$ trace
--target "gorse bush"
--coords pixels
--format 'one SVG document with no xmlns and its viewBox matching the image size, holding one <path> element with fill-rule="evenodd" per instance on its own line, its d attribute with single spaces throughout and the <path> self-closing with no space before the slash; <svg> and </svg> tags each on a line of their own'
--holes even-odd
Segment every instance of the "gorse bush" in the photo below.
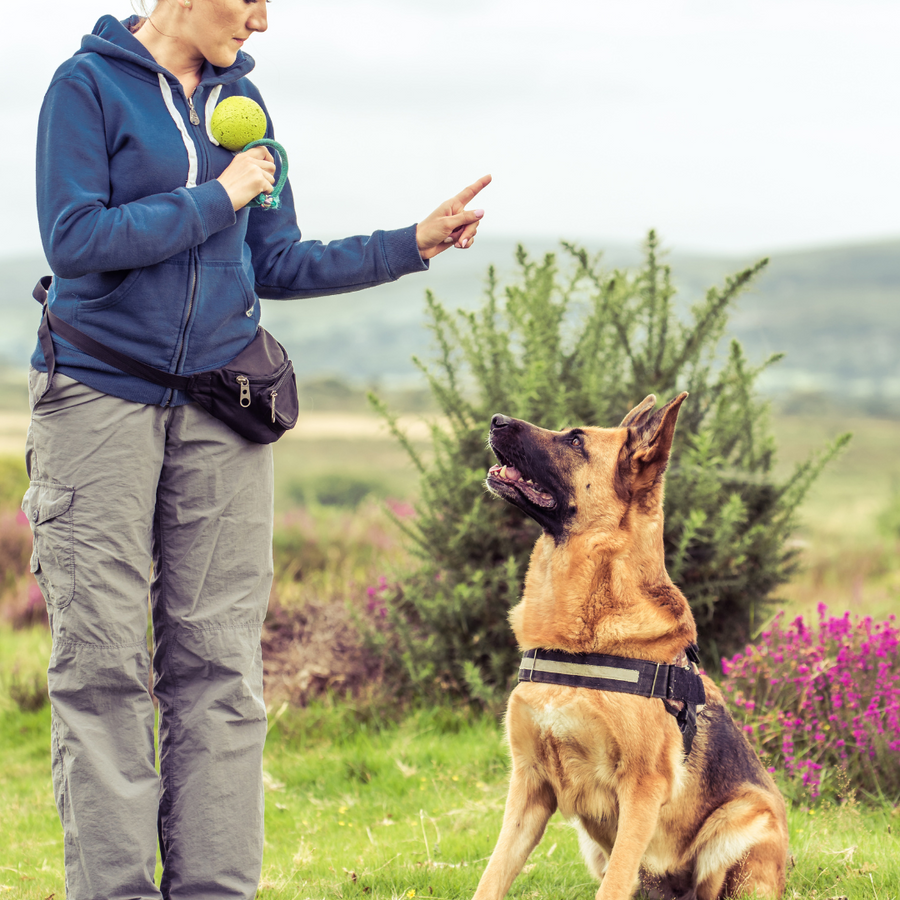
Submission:
<svg viewBox="0 0 900 900">
<path fill-rule="evenodd" d="M 486 445 L 491 414 L 502 413 L 552 429 L 575 425 L 615 426 L 649 392 L 666 401 L 683 389 L 691 393 L 682 408 L 667 479 L 665 547 L 668 570 L 688 598 L 698 622 L 702 649 L 709 661 L 744 645 L 774 589 L 790 578 L 796 559 L 785 543 L 795 527 L 796 509 L 821 468 L 846 438 L 800 466 L 784 482 L 773 478 L 774 449 L 765 406 L 754 394 L 754 381 L 778 356 L 750 366 L 736 340 L 721 350 L 728 314 L 739 294 L 765 266 L 765 260 L 727 279 L 689 307 L 678 303 L 671 275 L 651 231 L 642 265 L 633 271 L 606 271 L 585 252 L 564 244 L 570 263 L 562 268 L 553 253 L 536 262 L 519 248 L 517 279 L 502 291 L 491 268 L 484 303 L 477 311 L 451 313 L 428 293 L 427 312 L 439 355 L 431 366 L 418 361 L 445 422 L 433 428 L 433 456 L 425 461 L 400 431 L 385 404 L 372 397 L 421 473 L 418 518 L 402 524 L 420 559 L 420 567 L 404 580 L 388 610 L 397 643 L 389 648 L 382 629 L 375 643 L 399 661 L 399 669 L 419 691 L 449 690 L 486 701 L 506 689 L 519 659 L 507 621 L 508 608 L 517 599 L 538 527 L 510 505 L 486 495 L 483 482 L 493 458 Z"/>
<path fill-rule="evenodd" d="M 869 617 L 852 619 L 849 612 L 840 617 L 827 617 L 827 608 L 820 604 L 818 624 L 810 628 L 800 616 L 787 625 L 780 614 L 758 642 L 723 662 L 724 689 L 737 709 L 737 716 L 758 752 L 789 779 L 802 784 L 814 798 L 821 793 L 836 793 L 847 783 L 873 795 L 884 795 L 896 801 L 900 793 L 900 632 L 892 615 L 887 622 L 876 623 Z"/>
</svg>

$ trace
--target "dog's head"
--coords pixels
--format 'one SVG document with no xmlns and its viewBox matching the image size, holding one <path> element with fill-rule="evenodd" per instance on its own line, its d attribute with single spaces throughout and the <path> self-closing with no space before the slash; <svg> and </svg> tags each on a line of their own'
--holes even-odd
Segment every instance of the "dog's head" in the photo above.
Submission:
<svg viewBox="0 0 900 900">
<path fill-rule="evenodd" d="M 687 396 L 685 391 L 654 412 L 656 398 L 651 394 L 626 415 L 618 428 L 575 427 L 556 432 L 543 429 L 524 421 L 497 414 L 492 418 L 489 443 L 500 464 L 491 467 L 486 480 L 488 489 L 527 513 L 557 542 L 569 534 L 608 525 L 610 529 L 617 527 L 631 507 L 648 512 L 661 505 L 661 483 L 669 458 L 679 407 Z"/>
</svg>

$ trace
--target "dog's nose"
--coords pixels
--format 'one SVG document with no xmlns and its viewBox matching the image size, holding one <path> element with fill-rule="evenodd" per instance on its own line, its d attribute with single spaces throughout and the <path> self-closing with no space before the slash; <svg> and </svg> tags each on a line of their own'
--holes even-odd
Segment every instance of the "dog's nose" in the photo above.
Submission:
<svg viewBox="0 0 900 900">
<path fill-rule="evenodd" d="M 509 426 L 513 421 L 510 417 L 499 414 L 495 414 L 491 420 L 491 430 L 493 430 Z"/>
</svg>

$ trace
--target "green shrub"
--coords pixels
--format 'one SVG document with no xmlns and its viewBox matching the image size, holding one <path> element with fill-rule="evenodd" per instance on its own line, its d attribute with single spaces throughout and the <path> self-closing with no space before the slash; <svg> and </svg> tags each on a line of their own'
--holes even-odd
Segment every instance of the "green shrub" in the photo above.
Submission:
<svg viewBox="0 0 900 900">
<path fill-rule="evenodd" d="M 617 426 L 624 414 L 650 392 L 665 400 L 685 389 L 692 395 L 682 408 L 667 481 L 665 546 L 669 572 L 692 604 L 707 662 L 744 645 L 774 590 L 791 576 L 796 558 L 785 542 L 794 529 L 797 507 L 824 464 L 848 440 L 846 435 L 783 481 L 773 478 L 775 451 L 766 405 L 754 393 L 755 378 L 779 356 L 750 366 L 736 340 L 720 351 L 729 312 L 737 296 L 766 265 L 766 259 L 726 280 L 688 308 L 678 303 L 669 268 L 661 262 L 657 238 L 650 232 L 643 263 L 636 271 L 605 271 L 583 251 L 564 244 L 572 263 L 561 270 L 553 253 L 536 262 L 518 249 L 518 278 L 502 292 L 491 269 L 483 307 L 452 314 L 428 293 L 427 312 L 439 353 L 432 366 L 417 361 L 446 420 L 433 428 L 433 457 L 426 464 L 402 433 L 384 402 L 371 398 L 421 473 L 418 517 L 400 524 L 413 543 L 421 565 L 404 579 L 388 608 L 393 633 L 382 631 L 372 638 L 381 652 L 395 655 L 398 671 L 421 693 L 448 691 L 486 702 L 508 687 L 519 657 L 507 621 L 508 608 L 518 597 L 537 527 L 517 510 L 485 494 L 483 479 L 494 458 L 485 445 L 492 413 L 504 413 L 554 430 L 570 425 Z"/>
</svg>

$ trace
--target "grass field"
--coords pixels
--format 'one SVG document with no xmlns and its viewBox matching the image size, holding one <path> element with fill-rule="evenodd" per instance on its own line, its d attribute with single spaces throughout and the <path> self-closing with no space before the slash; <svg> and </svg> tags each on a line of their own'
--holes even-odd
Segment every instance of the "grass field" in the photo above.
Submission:
<svg viewBox="0 0 900 900">
<path fill-rule="evenodd" d="M 265 763 L 267 778 L 267 841 L 260 898 L 462 898 L 472 894 L 499 832 L 508 762 L 498 721 L 449 709 L 413 713 L 399 722 L 379 719 L 379 710 L 332 697 L 303 711 L 273 703 Z M 855 434 L 847 453 L 828 468 L 807 499 L 798 536 L 806 568 L 781 592 L 791 612 L 809 612 L 822 600 L 836 613 L 845 609 L 881 617 L 897 610 L 900 584 L 897 548 L 878 533 L 875 520 L 900 482 L 900 421 L 798 417 L 775 419 L 783 470 L 844 430 Z M 29 698 L 40 697 L 50 642 L 44 629 L 14 630 L 0 625 L 0 899 L 63 900 L 62 841 L 49 778 L 49 712 L 46 705 L 28 712 Z M 796 804 L 790 813 L 791 851 L 796 864 L 790 874 L 787 895 L 792 898 L 868 898 L 900 900 L 900 818 L 895 797 L 861 805 Z M 368 491 L 376 497 L 414 497 L 417 474 L 394 442 L 375 436 L 363 419 L 346 416 L 318 422 L 326 430 L 276 444 L 278 514 L 287 514 L 299 499 L 329 483 L 338 496 Z M 597 891 L 578 855 L 575 833 L 555 815 L 542 842 L 513 887 L 511 897 L 561 896 L 587 900 Z M 401 550 L 385 544 L 382 568 Z"/>
<path fill-rule="evenodd" d="M 489 717 L 471 718 L 443 709 L 411 715 L 399 725 L 381 724 L 342 703 L 328 703 L 302 711 L 274 712 L 265 758 L 267 790 L 266 849 L 259 898 L 282 900 L 346 898 L 466 898 L 473 893 L 499 830 L 505 796 L 507 758 L 499 724 Z M 0 892 L 11 900 L 62 899 L 61 840 L 46 763 L 49 715 L 46 707 L 30 714 L 6 709 L 0 715 L 3 769 L 0 779 L 0 831 L 6 836 L 0 849 Z M 900 818 L 890 805 L 850 806 L 795 807 L 789 814 L 791 853 L 795 863 L 788 879 L 788 898 L 900 898 Z M 551 896 L 588 900 L 597 891 L 579 855 L 575 833 L 557 814 L 509 895 L 517 899 Z"/>
</svg>

